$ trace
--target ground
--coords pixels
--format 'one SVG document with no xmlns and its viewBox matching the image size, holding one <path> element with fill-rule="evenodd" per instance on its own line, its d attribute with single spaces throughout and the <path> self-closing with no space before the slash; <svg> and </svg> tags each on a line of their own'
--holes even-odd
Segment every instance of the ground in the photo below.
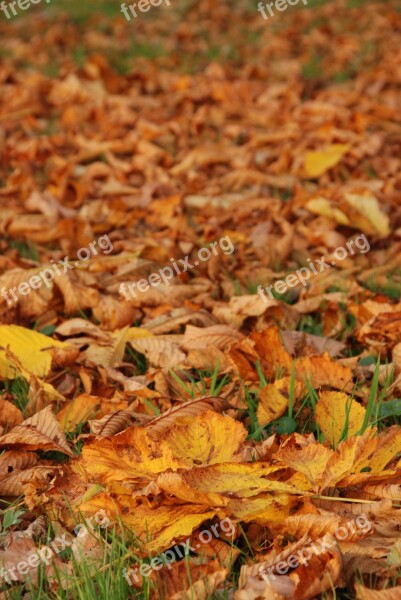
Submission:
<svg viewBox="0 0 401 600">
<path fill-rule="evenodd" d="M 267 20 L 249 0 L 163 1 L 127 21 L 118 2 L 41 2 L 0 8 L 0 526 L 1 599 L 115 599 L 396 600 L 401 597 L 401 252 L 401 2 L 311 1 L 293 5 L 277 0 Z"/>
</svg>

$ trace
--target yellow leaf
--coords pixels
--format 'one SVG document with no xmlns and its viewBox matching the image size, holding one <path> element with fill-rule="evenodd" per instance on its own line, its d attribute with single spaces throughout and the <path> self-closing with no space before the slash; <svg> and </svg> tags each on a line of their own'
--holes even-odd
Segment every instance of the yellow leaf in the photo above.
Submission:
<svg viewBox="0 0 401 600">
<path fill-rule="evenodd" d="M 224 416 L 210 410 L 194 416 L 178 418 L 169 431 L 164 434 L 163 440 L 168 444 L 176 458 L 187 463 L 188 467 L 227 462 L 238 462 L 241 458 L 241 447 L 247 436 L 247 431 L 242 424 L 228 416 Z"/>
<path fill-rule="evenodd" d="M 369 466 L 369 472 L 371 475 L 380 474 L 401 450 L 401 431 L 399 427 L 395 426 L 386 429 L 381 433 L 377 439 L 377 445 L 371 458 L 363 463 L 358 462 L 359 469 Z M 400 463 L 396 466 L 400 468 Z"/>
<path fill-rule="evenodd" d="M 167 549 L 178 541 L 189 537 L 194 530 L 205 521 L 213 518 L 216 514 L 216 510 L 211 510 L 206 506 L 198 504 L 168 505 L 161 505 L 154 509 L 145 504 L 136 504 L 130 495 L 119 496 L 118 500 L 103 492 L 79 506 L 79 510 L 83 515 L 94 514 L 100 509 L 104 509 L 111 520 L 121 519 L 124 524 L 135 533 L 138 539 L 143 545 L 143 554 L 147 555 L 150 552 L 156 552 Z"/>
<path fill-rule="evenodd" d="M 216 412 L 222 412 L 227 406 L 227 401 L 221 398 L 213 396 L 204 396 L 206 397 L 197 398 L 174 406 L 158 416 L 150 420 L 146 425 L 147 428 L 153 432 L 160 432 L 171 429 L 171 427 L 178 418 L 189 417 L 194 417 L 198 414 L 211 409 Z"/>
<path fill-rule="evenodd" d="M 359 229 L 367 234 L 378 234 L 384 236 L 390 235 L 389 216 L 381 210 L 377 199 L 369 192 L 363 195 L 347 193 L 344 197 L 350 207 L 356 211 L 356 214 L 349 215 L 351 225 Z"/>
<path fill-rule="evenodd" d="M 126 336 L 126 340 L 128 341 L 140 338 L 144 338 L 146 337 L 153 336 L 152 332 L 146 329 L 138 327 L 131 327 L 133 328 L 129 328 Z"/>
<path fill-rule="evenodd" d="M 282 416 L 286 410 L 288 405 L 288 400 L 278 389 L 274 384 L 268 384 L 260 390 L 259 401 L 257 412 L 257 419 L 260 426 L 262 427 Z"/>
<path fill-rule="evenodd" d="M 86 422 L 89 418 L 94 416 L 95 409 L 100 405 L 100 398 L 86 394 L 81 394 L 73 398 L 75 399 L 66 404 L 56 417 L 64 431 L 72 431 L 80 423 Z"/>
<path fill-rule="evenodd" d="M 230 510 L 234 517 L 245 522 L 254 521 L 262 525 L 266 525 L 272 522 L 276 523 L 281 521 L 285 518 L 289 516 L 291 508 L 299 501 L 296 496 L 280 495 L 261 494 L 253 498 L 240 498 L 230 500 L 226 510 Z"/>
<path fill-rule="evenodd" d="M 156 510 L 152 510 L 143 505 L 137 506 L 133 511 L 130 497 L 125 497 L 127 500 L 128 513 L 122 517 L 123 522 L 144 542 L 146 541 L 146 547 L 148 551 L 152 552 L 168 548 L 177 541 L 187 537 L 198 527 L 205 521 L 213 518 L 216 514 L 216 510 L 208 510 L 207 506 L 192 504 L 194 505 L 159 506 Z"/>
<path fill-rule="evenodd" d="M 124 356 L 127 340 L 128 342 L 129 329 L 127 325 L 126 327 L 118 330 L 110 334 L 110 343 L 106 344 L 102 341 L 99 343 L 92 343 L 86 351 L 85 354 L 85 358 L 97 365 L 104 367 L 113 367 L 117 363 L 122 362 Z"/>
<path fill-rule="evenodd" d="M 225 507 L 229 500 L 228 496 L 225 498 L 222 494 L 211 492 L 201 492 L 196 486 L 192 486 L 187 483 L 185 479 L 185 475 L 180 475 L 177 473 L 166 472 L 159 475 L 156 481 L 157 487 L 165 492 L 169 498 L 174 498 L 191 503 L 196 504 L 202 503 L 206 506 L 221 507 Z"/>
<path fill-rule="evenodd" d="M 344 225 L 349 225 L 350 223 L 349 219 L 342 211 L 331 204 L 330 201 L 322 197 L 316 197 L 318 198 L 313 198 L 306 203 L 306 208 L 313 213 L 333 219 L 338 223 Z"/>
<path fill-rule="evenodd" d="M 335 453 L 328 461 L 322 483 L 322 489 L 336 484 L 351 473 L 355 473 L 360 471 L 359 463 L 367 459 L 375 449 L 377 445 L 377 438 L 373 437 L 375 434 L 375 429 L 368 428 L 361 436 L 352 437 L 339 443 Z"/>
<path fill-rule="evenodd" d="M 165 440 L 161 439 L 152 440 L 148 431 L 142 427 L 132 427 L 110 438 L 105 438 L 88 443 L 83 450 L 80 464 L 97 483 L 109 483 L 143 478 L 151 479 L 153 475 L 170 469 L 174 471 L 185 466 L 185 460 L 175 460 L 172 450 Z"/>
<path fill-rule="evenodd" d="M 193 488 L 201 492 L 216 492 L 244 498 L 254 496 L 262 492 L 279 492 L 298 493 L 299 490 L 294 486 L 287 483 L 269 478 L 282 467 L 260 462 L 242 464 L 230 463 L 213 465 L 203 468 L 188 471 L 183 476 L 185 481 Z"/>
<path fill-rule="evenodd" d="M 19 370 L 14 362 L 7 353 L 5 349 L 9 349 L 18 360 L 21 366 L 29 372 L 40 377 L 45 377 L 50 371 L 52 360 L 52 348 L 59 348 L 64 349 L 69 347 L 69 345 L 32 330 L 15 325 L 0 325 L 0 377 L 14 379 Z"/>
<path fill-rule="evenodd" d="M 316 442 L 312 442 L 302 446 L 293 442 L 294 438 L 293 436 L 288 439 L 286 444 L 282 446 L 276 454 L 276 458 L 296 471 L 305 475 L 315 489 L 318 490 L 318 485 L 321 481 L 326 468 L 327 463 L 334 452 L 321 444 Z"/>
<path fill-rule="evenodd" d="M 350 437 L 358 433 L 362 426 L 366 411 L 360 404 L 350 397 L 341 392 L 322 392 L 316 407 L 316 420 L 326 439 L 335 447 L 341 441 L 344 430 L 347 437 Z"/>
<path fill-rule="evenodd" d="M 298 359 L 296 363 L 296 378 L 304 383 L 309 379 L 314 388 L 324 385 L 347 390 L 353 388 L 352 377 L 353 376 L 351 368 L 343 365 L 331 358 L 327 352 L 321 355 L 305 356 Z"/>
<path fill-rule="evenodd" d="M 350 147 L 348 144 L 332 144 L 326 148 L 316 151 L 311 151 L 306 153 L 305 162 L 305 170 L 307 177 L 313 178 L 318 177 L 339 163 L 343 157 L 348 151 Z"/>
<path fill-rule="evenodd" d="M 82 453 L 81 464 L 88 474 L 97 482 L 106 483 L 145 478 L 149 480 L 156 474 L 170 469 L 175 472 L 178 468 L 187 468 L 220 462 L 240 461 L 241 448 L 247 434 L 243 425 L 230 417 L 208 411 L 203 413 L 193 416 L 177 418 L 168 431 L 158 429 L 154 431 L 147 427 L 132 427 L 123 432 L 112 437 L 94 441 L 85 446 Z"/>
</svg>

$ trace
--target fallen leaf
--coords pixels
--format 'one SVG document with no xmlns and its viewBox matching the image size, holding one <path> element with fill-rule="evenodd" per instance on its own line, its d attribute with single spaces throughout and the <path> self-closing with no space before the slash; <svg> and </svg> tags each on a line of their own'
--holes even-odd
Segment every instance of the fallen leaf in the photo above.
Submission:
<svg viewBox="0 0 401 600">
<path fill-rule="evenodd" d="M 325 437 L 334 448 L 340 442 L 343 436 L 348 437 L 357 434 L 361 429 L 365 418 L 366 410 L 357 401 L 343 393 L 337 392 L 321 392 L 316 407 L 316 420 Z"/>
<path fill-rule="evenodd" d="M 315 151 L 310 151 L 306 153 L 304 165 L 306 176 L 310 178 L 314 178 L 318 177 L 339 163 L 345 154 L 349 151 L 350 147 L 348 144 L 333 144 L 323 149 Z"/>
</svg>

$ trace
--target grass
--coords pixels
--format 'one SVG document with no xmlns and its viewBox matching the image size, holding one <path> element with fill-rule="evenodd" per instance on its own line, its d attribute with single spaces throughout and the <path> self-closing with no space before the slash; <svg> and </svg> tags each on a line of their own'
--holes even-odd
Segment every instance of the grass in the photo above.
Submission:
<svg viewBox="0 0 401 600">
<path fill-rule="evenodd" d="M 13 402 L 18 409 L 22 412 L 24 418 L 27 418 L 26 409 L 28 404 L 28 400 L 29 384 L 23 377 L 18 377 L 14 379 L 6 379 L 0 386 L 0 399 L 4 394 L 8 394 L 12 396 Z"/>
<path fill-rule="evenodd" d="M 220 376 L 219 363 L 214 368 L 208 371 L 197 370 L 193 376 L 186 374 L 182 377 L 176 372 L 171 369 L 168 371 L 178 386 L 175 392 L 187 402 L 188 398 L 193 399 L 205 396 L 218 396 L 223 387 L 229 382 L 229 377 L 226 375 Z M 181 390 L 185 391 L 186 396 L 183 396 Z"/>
<path fill-rule="evenodd" d="M 321 313 L 313 313 L 311 314 L 302 316 L 298 325 L 297 330 L 303 332 L 314 335 L 320 336 L 324 336 L 323 327 L 321 320 Z"/>
<path fill-rule="evenodd" d="M 10 248 L 14 248 L 19 254 L 21 258 L 26 259 L 32 260 L 38 263 L 40 259 L 35 243 L 29 242 L 22 240 L 8 240 L 8 244 Z"/>
<path fill-rule="evenodd" d="M 260 426 L 257 417 L 257 410 L 259 402 L 259 393 L 269 382 L 263 372 L 260 361 L 256 361 L 255 368 L 259 377 L 259 389 L 255 391 L 250 391 L 248 386 L 244 385 L 245 401 L 248 407 L 248 414 L 246 415 L 248 422 L 248 439 L 258 441 L 265 439 L 266 435 L 270 435 L 274 433 L 281 435 L 289 435 L 297 430 L 298 425 L 293 415 L 294 411 L 295 397 L 295 359 L 292 365 L 290 377 L 288 407 L 287 414 L 272 422 L 265 426 Z M 276 378 L 280 378 L 279 373 Z"/>
<path fill-rule="evenodd" d="M 323 73 L 322 57 L 315 53 L 310 56 L 309 61 L 302 66 L 302 74 L 305 79 L 315 80 L 320 79 Z"/>
<path fill-rule="evenodd" d="M 359 434 L 362 435 L 366 430 L 368 426 L 376 424 L 377 422 L 379 407 L 379 403 L 376 402 L 378 393 L 379 385 L 380 359 L 380 354 L 377 359 L 377 360 L 373 377 L 370 389 L 366 411 L 362 425 Z M 347 434 L 348 430 L 344 433 Z"/>
<path fill-rule="evenodd" d="M 4 600 L 23 600 L 24 594 L 29 593 L 33 599 L 48 598 L 58 600 L 105 600 L 112 597 L 117 600 L 129 598 L 148 599 L 158 592 L 149 578 L 144 577 L 141 586 L 137 588 L 130 586 L 124 576 L 123 569 L 127 569 L 135 563 L 146 565 L 150 561 L 137 556 L 137 542 L 134 535 L 121 527 L 118 531 L 114 529 L 96 533 L 102 552 L 101 566 L 95 569 L 87 560 L 78 560 L 72 557 L 70 548 L 66 550 L 63 559 L 72 558 L 72 570 L 66 579 L 62 568 L 56 568 L 56 577 L 60 583 L 59 591 L 54 591 L 43 570 L 40 570 L 38 588 L 34 588 L 31 582 L 27 582 L 25 588 L 17 587 L 5 590 Z M 289 402 L 287 414 L 265 427 L 260 427 L 257 418 L 258 392 L 270 382 L 259 361 L 254 365 L 260 379 L 258 389 L 251 391 L 245 387 L 245 399 L 248 407 L 243 416 L 248 425 L 249 439 L 256 441 L 261 440 L 272 433 L 288 435 L 295 431 L 306 433 L 313 432 L 319 441 L 323 441 L 323 437 L 313 417 L 318 399 L 318 393 L 310 381 L 306 381 L 306 395 L 295 402 L 295 360 L 291 369 L 289 389 Z M 399 422 L 401 415 L 401 399 L 385 402 L 389 387 L 392 383 L 394 374 L 390 368 L 384 380 L 379 381 L 380 367 L 380 357 L 367 356 L 359 362 L 366 366 L 375 364 L 375 369 L 371 381 L 364 422 L 359 433 L 362 434 L 370 425 L 386 426 L 394 421 Z M 220 374 L 219 364 L 212 369 L 205 371 L 194 371 L 189 376 L 171 370 L 170 374 L 184 394 L 183 399 L 187 400 L 187 396 L 194 398 L 204 395 L 218 395 L 229 380 L 228 376 Z M 10 505 L 4 512 L 2 530 L 5 536 L 9 530 L 16 526 L 23 515 L 23 511 L 18 504 Z M 6 383 L 7 391 L 15 395 L 22 406 L 26 398 L 27 386 L 26 381 L 17 379 Z M 237 582 L 241 560 L 241 555 L 223 591 L 210 597 L 210 600 L 228 600 L 230 581 Z M 347 598 L 347 592 L 336 592 L 336 597 L 342 600 Z M 44 544 L 48 545 L 55 536 L 55 532 L 50 532 Z M 244 534 L 238 544 L 246 549 L 247 540 Z M 346 423 L 341 439 L 348 439 L 348 428 Z M 309 417 L 306 421 L 302 419 L 302 415 L 307 412 Z M 81 426 L 75 433 L 84 432 Z"/>
<path fill-rule="evenodd" d="M 122 573 L 123 569 L 127 567 L 127 558 L 133 556 L 132 539 L 122 534 L 118 534 L 115 528 L 102 535 L 98 530 L 92 531 L 87 521 L 82 521 L 98 542 L 102 557 L 101 566 L 91 561 L 86 557 L 75 557 L 71 549 L 71 545 L 63 551 L 64 559 L 70 558 L 72 562 L 72 570 L 69 574 L 58 563 L 55 567 L 55 579 L 59 583 L 58 590 L 54 591 L 45 572 L 43 563 L 39 566 L 38 581 L 36 587 L 29 576 L 26 580 L 26 591 L 36 598 L 50 598 L 56 600 L 107 600 L 111 597 L 118 600 L 124 600 L 130 597 L 149 598 L 148 590 L 145 584 L 141 590 L 137 590 L 133 596 L 132 591 Z M 20 587 L 5 589 L 4 596 L 5 600 L 16 600 L 25 597 Z M 55 535 L 53 531 L 45 541 L 44 546 L 51 548 L 51 542 L 55 540 Z"/>
<path fill-rule="evenodd" d="M 401 296 L 401 269 L 398 267 L 383 275 L 382 273 L 378 278 L 374 273 L 365 283 L 365 287 L 372 292 L 382 294 L 393 300 L 399 300 Z"/>
<path fill-rule="evenodd" d="M 126 350 L 125 361 L 134 364 L 136 368 L 138 374 L 142 374 L 146 373 L 147 369 L 147 360 L 145 355 L 135 350 L 127 343 Z"/>
<path fill-rule="evenodd" d="M 62 568 L 56 569 L 56 577 L 67 586 L 54 591 L 45 576 L 44 569 L 40 569 L 38 590 L 28 583 L 26 588 L 18 587 L 5 591 L 4 598 L 14 600 L 29 597 L 35 599 L 50 598 L 60 600 L 92 600 L 137 598 L 148 600 L 155 592 L 149 579 L 144 578 L 141 588 L 130 587 L 122 572 L 134 563 L 146 564 L 150 561 L 136 556 L 137 544 L 134 536 L 122 528 L 95 533 L 102 551 L 102 565 L 95 570 L 88 561 L 73 560 L 71 573 L 65 581 Z M 244 394 L 247 407 L 242 415 L 248 429 L 248 439 L 258 441 L 273 433 L 288 435 L 295 431 L 314 434 L 318 440 L 323 441 L 323 436 L 314 418 L 319 393 L 309 380 L 305 381 L 306 391 L 302 397 L 295 401 L 295 361 L 290 376 L 288 409 L 285 415 L 264 427 L 260 426 L 257 419 L 258 398 L 260 390 L 269 383 L 260 363 L 254 365 L 259 377 L 259 388 L 255 390 L 244 386 Z M 368 395 L 365 418 L 359 433 L 363 433 L 371 424 L 383 428 L 393 424 L 401 424 L 401 398 L 386 400 L 395 374 L 390 371 L 381 384 L 379 376 L 380 357 L 367 357 L 359 362 L 360 366 L 375 365 Z M 184 401 L 208 395 L 218 396 L 229 382 L 229 376 L 220 374 L 219 364 L 206 371 L 193 370 L 189 373 L 177 370 L 169 372 L 176 385 L 175 391 Z M 97 5 L 76 0 L 59 0 L 48 7 L 51 12 L 69 11 L 73 21 L 82 29 L 96 21 L 96 11 L 104 14 L 111 20 L 107 30 L 111 32 L 112 20 L 123 19 L 118 1 L 98 0 Z M 137 58 L 157 59 L 169 55 L 164 45 L 154 40 L 137 39 L 134 35 L 126 48 L 105 52 L 111 64 L 119 73 L 126 74 L 131 70 Z M 202 36 L 209 44 L 206 50 L 183 58 L 181 68 L 191 73 L 201 70 L 212 61 L 240 61 L 240 54 L 231 43 L 209 43 L 209 31 L 205 30 Z M 400 270 L 386 275 L 379 284 L 375 277 L 365 285 L 372 292 L 385 294 L 390 299 L 398 300 L 401 296 Z M 375 49 L 364 46 L 351 62 L 331 77 L 339 83 L 350 81 L 362 67 L 365 60 L 369 60 Z M 7 381 L 0 391 L 0 399 L 4 393 L 11 394 L 16 405 L 26 415 L 28 384 L 23 378 Z M 324 56 L 314 53 L 303 63 L 302 76 L 313 84 L 327 78 L 324 69 Z M 19 524 L 24 512 L 18 500 L 3 511 L 0 539 Z M 322 336 L 325 328 L 319 312 L 301 317 L 297 330 Z M 39 257 L 36 245 L 15 239 L 9 243 L 19 254 L 21 258 L 38 261 Z M 134 365 L 136 374 L 146 373 L 148 367 L 146 357 L 128 346 L 124 361 Z M 261 19 L 261 30 L 255 31 L 243 27 L 239 34 L 248 46 L 253 46 L 257 57 L 257 47 L 264 39 L 264 25 Z M 339 335 L 345 341 L 351 337 L 356 325 L 355 317 L 347 312 L 344 305 L 342 316 L 342 329 Z M 91 53 L 81 44 L 77 44 L 72 51 L 72 59 L 77 68 L 83 69 Z M 301 2 L 293 10 L 312 10 L 333 0 L 309 0 L 306 8 Z M 60 65 L 52 61 L 42 68 L 48 77 L 59 75 Z M 289 304 L 295 301 L 294 290 L 281 295 L 273 290 L 273 296 Z M 345 591 L 336 591 L 321 597 L 348 600 L 354 596 Z M 273 189 L 270 193 L 284 202 L 291 197 L 293 191 Z M 256 13 L 255 1 L 241 0 L 235 6 L 247 7 L 250 14 Z M 183 1 L 177 9 L 184 20 L 193 2 Z M 238 579 L 240 563 L 245 552 L 241 552 L 240 557 L 230 576 L 235 585 Z M 54 333 L 54 325 L 42 327 L 38 322 L 32 326 L 48 336 Z M 71 441 L 85 431 L 82 423 L 66 437 Z M 347 0 L 348 7 L 364 6 L 369 0 Z M 244 529 L 240 544 L 253 554 Z M 317 16 L 311 23 L 310 28 L 320 27 L 327 22 Z M 212 597 L 221 600 L 231 597 L 228 588 Z M 47 135 L 53 134 L 56 121 L 49 120 L 48 128 L 41 133 Z M 156 415 L 161 412 L 150 400 L 141 399 Z M 257 284 L 248 283 L 248 293 L 257 293 Z M 158 13 L 140 15 L 146 20 L 159 18 Z M 235 284 L 238 295 L 242 294 L 241 282 L 236 279 Z M 342 439 L 348 438 L 348 422 L 342 431 Z M 75 446 L 75 452 L 79 454 L 83 441 L 79 440 Z M 50 543 L 55 534 L 51 532 L 44 544 Z M 81 311 L 78 315 L 88 320 L 88 315 Z M 68 548 L 64 559 L 73 556 Z M 0 54 L 7 55 L 9 50 L 0 50 Z"/>
<path fill-rule="evenodd" d="M 98 543 L 102 554 L 102 563 L 100 567 L 91 562 L 87 557 L 74 557 L 69 546 L 65 558 L 72 558 L 72 572 L 67 574 L 60 566 L 56 567 L 56 578 L 59 584 L 58 592 L 53 592 L 45 577 L 43 568 L 39 574 L 39 585 L 37 591 L 31 585 L 28 590 L 40 598 L 44 596 L 56 600 L 107 600 L 111 597 L 117 600 L 124 600 L 128 598 L 136 598 L 146 600 L 151 597 L 159 597 L 161 590 L 159 586 L 163 581 L 163 569 L 168 568 L 169 562 L 175 562 L 181 559 L 187 563 L 187 583 L 192 583 L 189 568 L 190 555 L 186 551 L 183 557 L 185 543 L 180 545 L 180 554 L 176 549 L 176 545 L 172 550 L 175 560 L 171 554 L 158 554 L 159 561 L 152 564 L 161 568 L 159 584 L 150 577 L 151 564 L 156 557 L 143 558 L 139 556 L 138 542 L 132 534 L 122 527 L 100 531 L 98 527 L 92 529 L 86 520 L 80 520 Z M 19 590 L 11 590 L 6 597 L 7 600 L 15 600 L 22 597 Z M 228 598 L 228 588 L 220 594 L 213 598 Z M 48 546 L 54 538 L 53 533 L 46 542 Z M 78 529 L 78 536 L 84 530 Z M 212 595 L 206 596 L 212 600 Z M 139 578 L 140 573 L 145 576 Z"/>
<path fill-rule="evenodd" d="M 3 511 L 2 512 L 2 522 L 0 525 L 0 541 L 7 535 L 9 534 L 9 530 L 20 524 L 21 520 L 21 517 L 25 514 L 26 510 L 24 509 L 20 509 L 16 506 L 11 506 Z"/>
<path fill-rule="evenodd" d="M 67 11 L 71 19 L 78 24 L 85 24 L 94 17 L 94 5 L 89 2 L 87 3 L 76 0 L 58 0 L 57 5 L 53 4 L 52 6 L 52 10 L 60 12 L 61 11 Z M 120 3 L 107 0 L 97 0 L 96 5 L 96 12 L 102 13 L 111 18 L 122 17 Z"/>
<path fill-rule="evenodd" d="M 244 386 L 245 401 L 247 408 L 244 418 L 248 425 L 248 440 L 261 441 L 268 435 L 275 433 L 282 435 L 289 435 L 296 431 L 303 434 L 313 433 L 318 441 L 324 443 L 325 439 L 314 417 L 316 410 L 316 405 L 319 399 L 318 393 L 308 378 L 304 379 L 306 394 L 295 402 L 295 386 L 296 382 L 295 371 L 296 360 L 293 360 L 290 377 L 288 407 L 287 414 L 265 426 L 260 426 L 257 419 L 257 411 L 259 400 L 259 394 L 263 387 L 269 383 L 263 371 L 259 361 L 254 365 L 259 377 L 259 389 L 250 391 L 248 386 Z M 394 380 L 394 367 L 389 371 L 381 384 L 379 383 L 380 371 L 380 357 L 370 357 L 360 362 L 367 366 L 375 363 L 375 368 L 370 385 L 364 419 L 358 435 L 362 435 L 368 427 L 376 427 L 382 429 L 387 426 L 401 423 L 401 399 L 394 399 L 390 401 L 385 401 L 388 391 Z M 346 440 L 348 436 L 348 419 L 347 417 L 340 440 Z M 354 399 L 354 392 L 349 396 L 349 410 Z"/>
</svg>

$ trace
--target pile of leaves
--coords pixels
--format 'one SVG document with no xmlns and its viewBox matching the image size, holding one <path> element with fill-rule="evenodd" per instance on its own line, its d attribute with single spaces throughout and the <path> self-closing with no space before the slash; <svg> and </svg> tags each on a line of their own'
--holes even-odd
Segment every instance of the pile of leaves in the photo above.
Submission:
<svg viewBox="0 0 401 600">
<path fill-rule="evenodd" d="M 2 38 L 0 73 L 0 290 L 10 290 L 67 257 L 72 269 L 11 302 L 0 295 L 0 495 L 3 509 L 0 559 L 8 571 L 61 532 L 71 540 L 71 547 L 44 567 L 1 583 L 4 594 L 78 598 L 83 567 L 95 581 L 92 597 L 101 597 L 101 577 L 111 573 L 112 597 L 310 600 L 317 598 L 356 598 L 360 600 L 395 600 L 401 597 L 401 209 L 401 43 L 401 15 L 396 1 L 350 6 L 344 2 L 296 8 L 265 23 L 253 4 L 204 1 L 154 9 L 151 17 L 127 23 L 115 8 L 81 17 L 52 6 L 0 26 Z M 231 239 L 235 251 L 217 254 L 165 283 L 126 299 L 119 289 L 187 256 L 194 265 L 198 251 L 223 237 Z M 128 586 L 121 572 L 190 539 L 188 556 Z M 312 274 L 306 283 L 264 299 L 257 291 L 322 258 L 331 267 Z M 73 528 L 101 511 L 106 511 L 111 525 L 86 536 L 74 537 Z M 280 574 L 277 565 L 299 551 L 325 541 L 322 552 Z M 76 264 L 77 251 L 106 235 L 113 248 Z M 335 251 L 364 234 L 370 249 L 336 260 Z M 199 535 L 228 518 L 234 531 L 198 544 Z M 348 531 L 344 540 L 335 535 L 340 529 Z M 369 527 L 355 527 L 359 516 Z M 115 548 L 125 548 L 116 560 Z"/>
</svg>

